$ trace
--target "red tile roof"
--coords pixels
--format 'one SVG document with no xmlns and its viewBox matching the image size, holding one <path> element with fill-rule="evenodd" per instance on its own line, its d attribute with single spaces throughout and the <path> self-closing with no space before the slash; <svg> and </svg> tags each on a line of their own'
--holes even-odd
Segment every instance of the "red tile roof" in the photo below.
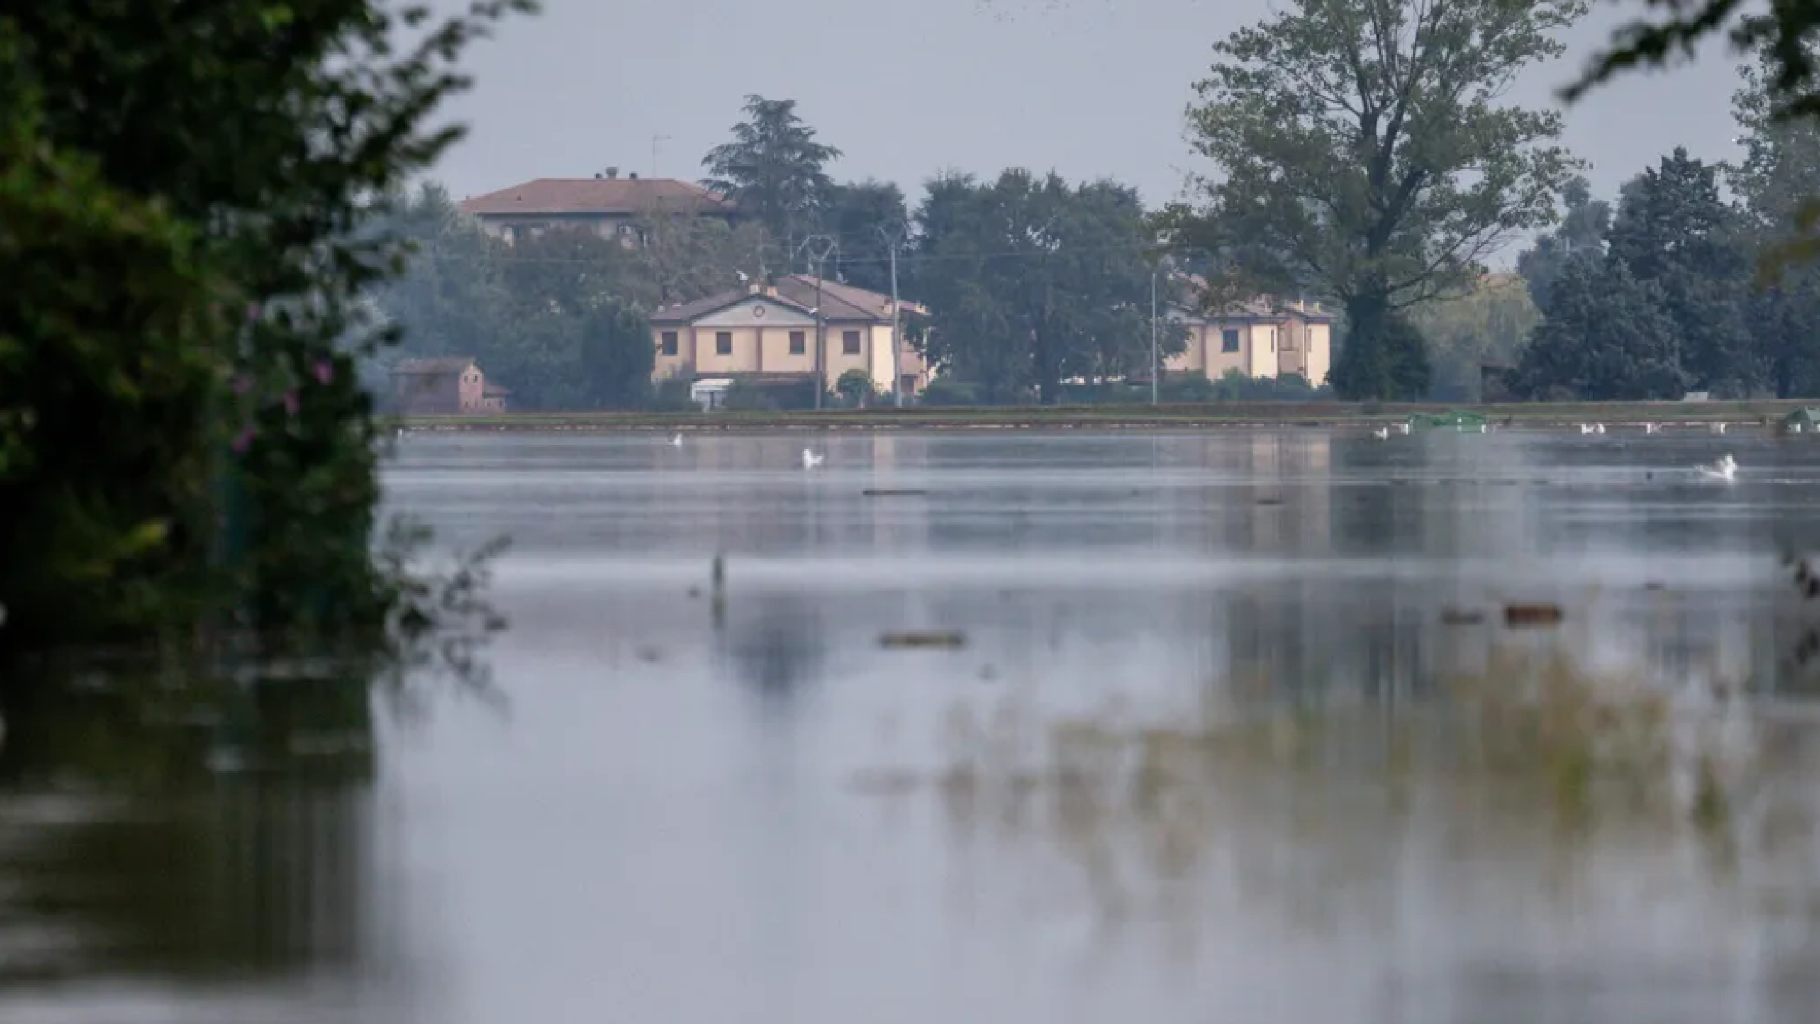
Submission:
<svg viewBox="0 0 1820 1024">
<path fill-rule="evenodd" d="M 392 373 L 409 375 L 414 374 L 440 375 L 461 373 L 474 364 L 475 360 L 471 357 L 437 357 L 409 359 L 400 362 L 393 368 Z"/>
<path fill-rule="evenodd" d="M 476 216 L 612 215 L 633 215 L 653 212 L 730 213 L 734 205 L 724 197 L 691 182 L 673 179 L 613 178 L 560 179 L 541 178 L 460 202 L 461 210 Z"/>
<path fill-rule="evenodd" d="M 1275 296 L 1260 295 L 1227 304 L 1216 313 L 1203 308 L 1210 290 L 1207 281 L 1197 275 L 1182 275 L 1187 285 L 1187 304 L 1192 314 L 1218 319 L 1278 321 L 1297 314 L 1306 321 L 1318 323 L 1334 321 L 1334 314 L 1314 302 L 1303 303 L 1299 308 L 1294 302 Z"/>
<path fill-rule="evenodd" d="M 654 323 L 677 324 L 689 322 L 743 301 L 762 297 L 805 314 L 816 308 L 817 298 L 816 278 L 806 275 L 786 275 L 775 281 L 777 295 L 771 296 L 753 293 L 749 288 L 727 291 L 692 302 L 657 310 L 649 319 Z M 821 284 L 820 305 L 822 319 L 826 322 L 850 322 L 886 323 L 890 321 L 889 296 L 825 279 Z M 920 311 L 921 307 L 905 302 L 903 307 Z"/>
</svg>

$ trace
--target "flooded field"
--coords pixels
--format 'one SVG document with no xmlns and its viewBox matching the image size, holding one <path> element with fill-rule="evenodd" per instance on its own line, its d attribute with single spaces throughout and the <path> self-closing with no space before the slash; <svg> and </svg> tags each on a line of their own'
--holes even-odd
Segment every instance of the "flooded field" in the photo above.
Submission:
<svg viewBox="0 0 1820 1024">
<path fill-rule="evenodd" d="M 182 771 L 160 750 L 119 750 L 90 728 L 33 738 L 0 797 L 0 1021 L 36 1022 L 779 1022 L 1265 1021 L 1379 1024 L 1808 1022 L 1820 1000 L 1820 704 L 1809 704 L 1812 615 L 1779 556 L 1819 543 L 1820 441 L 1628 428 L 1608 434 L 1283 432 L 705 436 L 410 435 L 387 471 L 391 504 L 426 519 L 455 548 L 510 534 L 492 591 L 513 624 L 491 651 L 496 702 L 447 688 L 413 714 L 314 697 L 293 719 L 372 735 L 361 757 L 341 743 L 333 772 Z M 1692 468 L 1730 451 L 1741 467 L 1734 482 L 1707 480 Z"/>
</svg>

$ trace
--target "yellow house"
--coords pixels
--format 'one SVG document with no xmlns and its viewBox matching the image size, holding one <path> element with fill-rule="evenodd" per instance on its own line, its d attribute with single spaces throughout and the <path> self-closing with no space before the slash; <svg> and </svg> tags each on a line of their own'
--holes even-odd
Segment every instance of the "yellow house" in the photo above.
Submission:
<svg viewBox="0 0 1820 1024">
<path fill-rule="evenodd" d="M 1326 382 L 1331 365 L 1333 316 L 1317 304 L 1261 297 L 1234 304 L 1215 314 L 1173 307 L 1167 318 L 1187 330 L 1186 350 L 1168 360 L 1165 370 L 1178 373 L 1203 373 L 1212 381 L 1235 369 L 1250 377 L 1273 377 L 1292 373 L 1302 375 L 1316 388 Z"/>
<path fill-rule="evenodd" d="M 814 380 L 819 367 L 824 389 L 832 389 L 843 373 L 856 369 L 865 373 L 879 392 L 893 391 L 892 348 L 898 347 L 898 386 L 906 396 L 922 391 L 930 375 L 919 353 L 901 339 L 889 296 L 808 275 L 789 275 L 763 286 L 758 285 L 656 310 L 650 318 L 656 352 L 655 381 L 719 378 L 761 383 L 784 383 Z M 900 302 L 903 313 L 924 313 L 916 303 Z"/>
</svg>

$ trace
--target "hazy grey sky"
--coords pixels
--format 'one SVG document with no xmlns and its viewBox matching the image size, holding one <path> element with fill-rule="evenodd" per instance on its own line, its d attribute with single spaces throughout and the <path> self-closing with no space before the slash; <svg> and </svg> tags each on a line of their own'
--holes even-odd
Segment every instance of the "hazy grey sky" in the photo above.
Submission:
<svg viewBox="0 0 1820 1024">
<path fill-rule="evenodd" d="M 1208 65 L 1213 41 L 1269 12 L 1269 0 L 644 0 L 548 0 L 544 16 L 512 23 L 469 59 L 479 85 L 452 108 L 473 132 L 437 172 L 459 198 L 538 177 L 584 177 L 610 165 L 647 175 L 699 178 L 701 155 L 725 138 L 747 93 L 798 100 L 801 115 L 845 155 L 834 169 L 838 179 L 876 177 L 898 182 L 915 199 L 924 180 L 944 168 L 990 174 L 1014 164 L 1073 177 L 1110 176 L 1138 187 L 1149 203 L 1176 197 L 1196 161 L 1183 138 L 1183 110 Z M 1736 83 L 1736 65 L 1721 49 L 1693 66 L 1612 86 L 1569 110 L 1566 142 L 1593 165 L 1594 186 L 1604 194 L 1678 144 L 1711 160 L 1733 155 L 1729 97 Z M 1604 6 L 1570 40 L 1575 52 L 1566 63 L 1532 75 L 1514 95 L 1527 103 L 1547 103 L 1622 13 L 1640 9 L 1640 0 Z M 652 140 L 667 135 L 653 162 Z"/>
</svg>

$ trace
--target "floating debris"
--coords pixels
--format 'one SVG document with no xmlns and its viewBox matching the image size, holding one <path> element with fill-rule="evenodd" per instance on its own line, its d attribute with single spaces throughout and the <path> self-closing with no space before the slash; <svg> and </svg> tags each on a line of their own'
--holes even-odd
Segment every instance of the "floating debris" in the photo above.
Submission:
<svg viewBox="0 0 1820 1024">
<path fill-rule="evenodd" d="M 1505 607 L 1505 625 L 1510 628 L 1529 628 L 1558 625 L 1564 616 L 1561 609 L 1558 605 L 1549 604 L 1514 604 Z"/>
<path fill-rule="evenodd" d="M 879 646 L 889 649 L 957 649 L 965 646 L 965 638 L 961 633 L 944 631 L 909 631 L 882 634 L 879 638 Z"/>
<path fill-rule="evenodd" d="M 1447 626 L 1473 626 L 1482 625 L 1485 621 L 1485 616 L 1481 611 L 1461 609 L 1443 609 L 1440 615 L 1441 624 Z"/>
<path fill-rule="evenodd" d="M 872 497 L 905 496 L 923 496 L 928 494 L 927 489 L 864 489 L 861 496 Z"/>
</svg>

